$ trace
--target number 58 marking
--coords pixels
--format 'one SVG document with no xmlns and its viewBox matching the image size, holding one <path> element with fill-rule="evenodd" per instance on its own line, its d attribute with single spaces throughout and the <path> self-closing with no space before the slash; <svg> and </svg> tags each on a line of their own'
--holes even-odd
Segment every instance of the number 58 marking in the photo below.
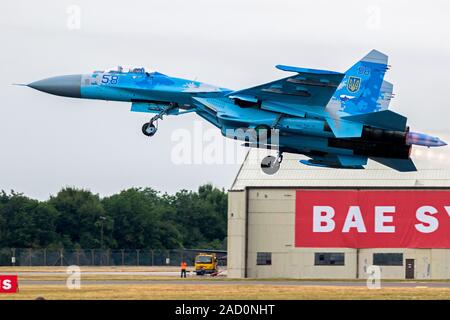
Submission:
<svg viewBox="0 0 450 320">
<path fill-rule="evenodd" d="M 102 84 L 109 84 L 113 85 L 118 83 L 118 77 L 119 76 L 115 75 L 104 74 L 102 77 Z"/>
</svg>

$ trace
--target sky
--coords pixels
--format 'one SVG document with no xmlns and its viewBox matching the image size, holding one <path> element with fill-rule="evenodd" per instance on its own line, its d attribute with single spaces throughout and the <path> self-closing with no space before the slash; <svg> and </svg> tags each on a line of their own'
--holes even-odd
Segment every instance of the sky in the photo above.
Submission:
<svg viewBox="0 0 450 320">
<path fill-rule="evenodd" d="M 246 150 L 234 141 L 224 142 L 218 131 L 192 114 L 178 117 L 167 117 L 160 121 L 158 133 L 150 139 L 141 134 L 141 125 L 150 119 L 147 114 L 131 113 L 129 103 L 63 98 L 42 93 L 26 87 L 12 86 L 11 83 L 26 83 L 56 75 L 87 73 L 119 65 L 141 66 L 173 76 L 196 80 L 232 89 L 241 89 L 284 77 L 285 73 L 273 67 L 278 64 L 333 70 L 343 72 L 372 49 L 377 49 L 389 55 L 392 67 L 385 78 L 394 84 L 395 99 L 391 103 L 391 109 L 408 117 L 408 123 L 414 131 L 426 132 L 450 139 L 448 91 L 450 80 L 450 36 L 447 20 L 450 13 L 450 2 L 443 0 L 428 2 L 408 0 L 382 1 L 350 0 L 291 0 L 190 0 L 125 1 L 107 0 L 86 1 L 17 0 L 1 2 L 0 7 L 1 48 L 0 53 L 0 189 L 17 191 L 38 199 L 45 199 L 67 186 L 86 188 L 104 197 L 130 187 L 150 187 L 170 193 L 183 189 L 195 190 L 206 182 L 228 190 L 234 180 Z M 196 160 L 196 155 L 206 152 L 201 147 L 190 150 L 192 161 L 174 161 L 174 151 L 184 138 L 199 142 L 200 146 L 207 146 L 209 141 L 224 145 L 225 155 L 230 145 L 237 153 L 231 162 L 219 157 L 209 161 L 202 156 Z M 443 151 L 419 151 L 414 155 L 425 159 L 435 167 L 447 165 L 448 148 Z"/>
</svg>

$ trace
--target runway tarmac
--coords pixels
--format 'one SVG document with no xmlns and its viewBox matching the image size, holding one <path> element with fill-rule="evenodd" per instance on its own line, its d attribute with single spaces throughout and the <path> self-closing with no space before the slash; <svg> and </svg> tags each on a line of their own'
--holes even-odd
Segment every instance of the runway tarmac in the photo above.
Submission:
<svg viewBox="0 0 450 320">
<path fill-rule="evenodd" d="M 235 280 L 215 279 L 207 278 L 199 280 L 193 280 L 189 279 L 185 280 L 102 280 L 98 281 L 94 280 L 84 280 L 81 278 L 82 285 L 168 285 L 263 285 L 298 286 L 323 286 L 346 287 L 366 287 L 366 281 L 318 281 L 288 280 L 284 281 L 270 280 L 243 280 L 241 281 Z M 383 282 L 382 280 L 381 285 L 383 287 L 436 288 L 450 288 L 450 282 L 413 281 L 409 282 L 397 281 L 399 282 L 389 281 Z M 27 280 L 19 282 L 22 284 L 39 285 L 66 285 L 66 281 L 58 280 Z"/>
<path fill-rule="evenodd" d="M 197 276 L 192 272 L 188 272 L 188 279 L 179 279 L 180 271 L 82 271 L 81 276 L 82 285 L 183 285 L 267 285 L 294 286 L 323 286 L 346 287 L 366 287 L 366 280 L 357 281 L 345 280 L 266 280 L 256 279 L 234 280 L 226 278 L 226 270 L 223 270 L 220 277 L 216 278 Z M 62 271 L 24 271 L 22 272 L 1 272 L 5 275 L 10 274 L 18 275 L 21 284 L 38 285 L 66 285 L 66 281 L 67 273 Z M 382 281 L 381 282 L 382 287 L 437 288 L 450 288 L 450 282 L 428 281 L 421 280 L 403 281 Z M 94 275 L 103 276 L 132 276 L 155 277 L 173 277 L 173 279 L 116 279 L 91 280 Z M 27 276 L 47 277 L 56 276 L 64 276 L 64 279 L 58 280 L 32 279 L 34 280 L 20 280 L 20 278 Z M 90 276 L 88 280 L 83 280 L 83 276 Z"/>
<path fill-rule="evenodd" d="M 150 272 L 144 271 L 82 271 L 81 275 L 96 275 L 103 276 L 108 275 L 123 276 L 148 276 L 171 277 L 176 277 L 180 276 L 180 271 L 148 271 Z M 62 271 L 25 271 L 21 272 L 0 272 L 4 275 L 33 276 L 67 276 L 67 273 Z"/>
</svg>

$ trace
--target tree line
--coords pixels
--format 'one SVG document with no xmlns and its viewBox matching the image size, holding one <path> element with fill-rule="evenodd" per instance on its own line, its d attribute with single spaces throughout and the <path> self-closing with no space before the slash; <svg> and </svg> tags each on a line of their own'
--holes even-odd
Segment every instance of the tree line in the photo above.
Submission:
<svg viewBox="0 0 450 320">
<path fill-rule="evenodd" d="M 150 248 L 155 249 L 202 248 L 226 249 L 227 205 L 227 193 L 207 184 L 199 187 L 198 192 L 182 190 L 173 195 L 163 194 L 151 188 L 131 188 L 114 195 L 102 198 L 88 190 L 66 187 L 44 202 L 32 199 L 20 193 L 0 191 L 0 248 L 60 248 L 75 249 L 79 248 L 140 249 Z"/>
</svg>

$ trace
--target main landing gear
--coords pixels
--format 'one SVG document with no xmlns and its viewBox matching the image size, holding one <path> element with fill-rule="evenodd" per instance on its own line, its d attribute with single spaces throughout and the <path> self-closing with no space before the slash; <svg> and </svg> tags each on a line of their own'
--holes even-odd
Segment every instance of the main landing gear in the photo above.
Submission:
<svg viewBox="0 0 450 320">
<path fill-rule="evenodd" d="M 283 159 L 283 157 L 282 152 L 278 152 L 277 156 L 276 157 L 272 156 L 268 156 L 264 158 L 261 162 L 261 168 L 264 173 L 270 175 L 277 173 L 280 168 L 281 163 Z"/>
</svg>

